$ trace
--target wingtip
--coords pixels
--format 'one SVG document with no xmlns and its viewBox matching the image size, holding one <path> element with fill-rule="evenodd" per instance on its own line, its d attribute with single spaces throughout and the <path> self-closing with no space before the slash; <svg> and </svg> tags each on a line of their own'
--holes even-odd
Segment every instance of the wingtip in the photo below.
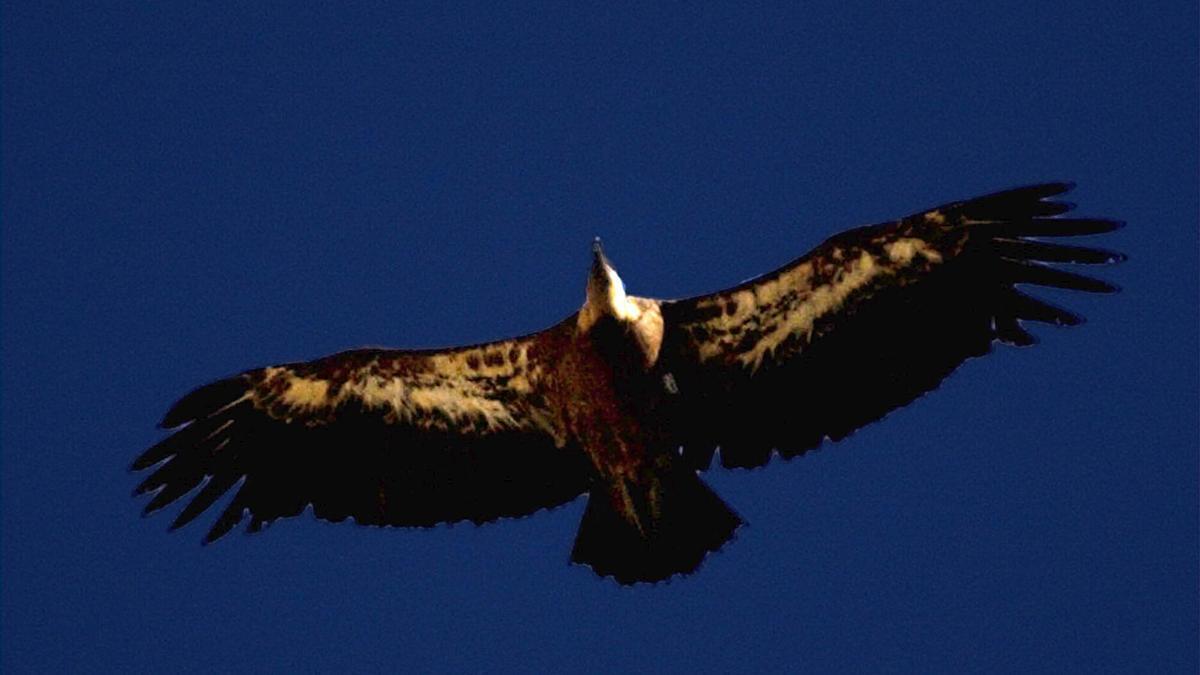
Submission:
<svg viewBox="0 0 1200 675">
<path fill-rule="evenodd" d="M 163 481 L 158 476 L 158 472 L 147 477 L 138 484 L 133 491 L 131 495 L 135 497 L 153 492 L 163 486 Z"/>
<path fill-rule="evenodd" d="M 174 429 L 190 422 L 204 418 L 242 398 L 246 393 L 248 386 L 244 375 L 225 378 L 199 387 L 191 391 L 171 406 L 159 423 L 161 429 Z"/>
<path fill-rule="evenodd" d="M 192 513 L 190 507 L 185 507 L 172 521 L 167 528 L 167 532 L 173 532 L 180 529 L 194 521 L 196 517 L 200 516 L 200 511 Z"/>
<path fill-rule="evenodd" d="M 182 398 L 170 407 L 163 415 L 157 424 L 157 428 L 163 430 L 173 430 L 178 428 L 186 423 L 195 419 L 195 415 L 190 415 L 184 410 L 188 407 L 186 404 L 191 402 L 194 392 L 192 392 Z"/>
<path fill-rule="evenodd" d="M 171 407 L 163 416 L 157 424 L 157 428 L 163 430 L 174 430 L 196 419 L 196 415 L 190 414 L 184 408 L 183 404 L 187 399 L 185 398 Z"/>
<path fill-rule="evenodd" d="M 1081 326 L 1087 323 L 1087 319 L 1083 315 L 1067 312 L 1065 317 L 1061 321 L 1056 323 L 1056 325 L 1067 327 L 1076 327 Z"/>
<path fill-rule="evenodd" d="M 1071 192 L 1076 188 L 1076 182 L 1068 180 L 1060 180 L 1036 184 L 1028 186 L 1029 190 L 1036 191 L 1039 195 L 1039 199 L 1044 199 L 1061 195 Z"/>
<path fill-rule="evenodd" d="M 997 193 L 999 195 L 1005 194 L 1024 195 L 1032 196 L 1038 200 L 1042 200 L 1068 193 L 1075 189 L 1076 185 L 1074 181 L 1063 181 L 1050 181 L 1030 184 Z"/>
<path fill-rule="evenodd" d="M 1026 348 L 1033 347 L 1039 344 L 1040 340 L 1035 336 L 1027 331 L 1022 327 L 1019 334 L 1010 334 L 1001 337 L 1001 342 L 1016 348 Z"/>
</svg>

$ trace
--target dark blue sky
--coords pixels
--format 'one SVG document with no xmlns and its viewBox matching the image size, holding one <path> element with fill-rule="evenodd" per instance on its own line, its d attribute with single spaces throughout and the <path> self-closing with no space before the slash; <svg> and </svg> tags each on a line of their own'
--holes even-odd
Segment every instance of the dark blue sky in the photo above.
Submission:
<svg viewBox="0 0 1200 675">
<path fill-rule="evenodd" d="M 225 7 L 126 3 L 82 11 L 45 3 L 4 3 L 2 52 L 3 442 L 3 670 L 226 669 L 709 671 L 781 669 L 1196 671 L 1198 618 L 1197 6 L 1180 3 L 937 4 L 805 3 L 790 10 L 678 6 L 577 11 L 556 3 L 499 11 L 487 4 L 399 9 L 394 3 Z M 243 369 L 370 344 L 428 348 L 539 330 L 580 304 L 591 238 L 600 234 L 632 293 L 668 297 L 711 291 L 775 267 L 839 230 L 996 189 L 1050 179 L 1076 180 L 1081 213 L 1125 218 L 1130 226 L 1102 240 L 1132 257 L 1105 275 L 1126 290 L 1108 298 L 1041 293 L 1088 316 L 1082 329 L 1037 329 L 1043 344 L 970 362 L 936 392 L 834 447 L 755 471 L 712 471 L 707 479 L 751 524 L 691 579 L 625 589 L 566 562 L 584 500 L 521 521 L 420 531 L 371 530 L 298 518 L 201 548 L 204 524 L 166 535 L 170 516 L 140 519 L 128 462 L 163 435 L 154 427 L 167 405 L 192 387 Z"/>
</svg>

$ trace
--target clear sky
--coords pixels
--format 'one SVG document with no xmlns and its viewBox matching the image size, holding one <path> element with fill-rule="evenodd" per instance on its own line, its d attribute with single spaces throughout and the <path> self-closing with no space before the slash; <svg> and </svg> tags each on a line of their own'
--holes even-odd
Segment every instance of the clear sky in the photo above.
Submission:
<svg viewBox="0 0 1200 675">
<path fill-rule="evenodd" d="M 1 93 L 3 104 L 2 670 L 9 671 L 345 669 L 349 670 L 708 671 L 787 669 L 1196 672 L 1198 618 L 1197 3 L 923 3 L 819 2 L 780 8 L 628 5 L 584 12 L 556 2 L 497 10 L 492 3 L 331 3 L 299 10 L 296 3 L 99 3 L 85 11 L 54 3 L 4 2 Z M 591 239 L 599 234 L 632 293 L 670 298 L 718 289 L 775 267 L 840 230 L 1006 187 L 1053 179 L 1076 180 L 1081 214 L 1125 218 L 1130 226 L 1095 243 L 1128 252 L 1130 262 L 1101 274 L 1126 289 L 1116 297 L 1040 293 L 1089 317 L 1081 329 L 1036 328 L 1043 344 L 971 361 L 934 393 L 833 447 L 754 471 L 711 471 L 707 479 L 751 525 L 691 578 L 626 589 L 566 562 L 584 500 L 519 521 L 418 531 L 332 525 L 304 516 L 202 548 L 203 523 L 167 535 L 171 515 L 142 519 L 128 462 L 164 435 L 154 427 L 169 404 L 194 386 L 248 368 L 366 345 L 431 348 L 538 330 L 572 312 L 582 300 Z"/>
</svg>

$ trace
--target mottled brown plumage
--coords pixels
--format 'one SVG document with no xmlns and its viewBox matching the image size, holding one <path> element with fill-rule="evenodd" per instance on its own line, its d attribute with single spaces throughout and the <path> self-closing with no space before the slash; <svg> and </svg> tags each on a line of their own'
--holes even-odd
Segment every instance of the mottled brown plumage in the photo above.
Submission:
<svg viewBox="0 0 1200 675">
<path fill-rule="evenodd" d="M 199 388 L 171 407 L 162 424 L 177 431 L 136 459 L 136 470 L 155 468 L 136 490 L 152 494 L 146 513 L 193 493 L 171 528 L 186 525 L 241 481 L 235 496 L 208 532 L 206 542 L 220 537 L 249 515 L 251 531 L 312 506 L 315 516 L 336 521 L 351 517 L 361 524 L 419 526 L 524 515 L 590 494 L 571 558 L 628 584 L 690 572 L 731 537 L 741 521 L 698 477 L 719 449 L 724 466 L 761 466 L 776 452 L 788 458 L 830 439 L 837 440 L 932 389 L 965 359 L 987 353 L 993 342 L 1033 344 L 1024 321 L 1076 325 L 1080 317 L 1020 292 L 1018 284 L 1036 284 L 1093 292 L 1113 291 L 1112 285 L 1043 263 L 1111 264 L 1123 258 L 1114 252 L 1040 241 L 1047 238 L 1105 233 L 1120 226 L 1115 220 L 1059 218 L 1071 205 L 1047 199 L 1070 188 L 1048 183 L 941 206 L 897 221 L 845 231 L 785 267 L 725 291 L 686 300 L 664 301 L 629 296 L 597 242 L 581 310 L 541 333 L 482 345 L 431 351 L 355 350 L 312 361 L 257 369 Z"/>
</svg>

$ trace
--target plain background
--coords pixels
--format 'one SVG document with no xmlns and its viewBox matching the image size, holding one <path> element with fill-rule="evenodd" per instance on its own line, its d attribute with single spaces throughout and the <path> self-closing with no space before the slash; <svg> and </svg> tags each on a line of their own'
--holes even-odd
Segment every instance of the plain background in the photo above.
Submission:
<svg viewBox="0 0 1200 675">
<path fill-rule="evenodd" d="M 238 3 L 3 3 L 3 645 L 3 671 L 232 670 L 994 670 L 1195 672 L 1197 665 L 1197 3 L 836 3 L 775 6 L 626 5 L 568 11 L 565 4 Z M 839 230 L 990 191 L 1053 178 L 1077 181 L 1081 213 L 1125 218 L 1130 226 L 1097 242 L 1129 253 L 1128 264 L 1099 272 L 1126 290 L 1110 298 L 1041 293 L 1089 317 L 1079 330 L 1036 329 L 1043 344 L 970 362 L 933 394 L 832 448 L 755 471 L 712 471 L 707 478 L 751 524 L 695 576 L 652 587 L 622 588 L 566 561 L 584 500 L 521 521 L 420 531 L 372 530 L 299 518 L 202 548 L 203 524 L 167 536 L 170 514 L 142 520 L 127 463 L 163 435 L 154 426 L 167 405 L 194 386 L 240 370 L 370 344 L 429 348 L 539 330 L 581 303 L 591 238 L 600 234 L 632 293 L 668 297 L 708 292 L 774 268 Z"/>
</svg>

